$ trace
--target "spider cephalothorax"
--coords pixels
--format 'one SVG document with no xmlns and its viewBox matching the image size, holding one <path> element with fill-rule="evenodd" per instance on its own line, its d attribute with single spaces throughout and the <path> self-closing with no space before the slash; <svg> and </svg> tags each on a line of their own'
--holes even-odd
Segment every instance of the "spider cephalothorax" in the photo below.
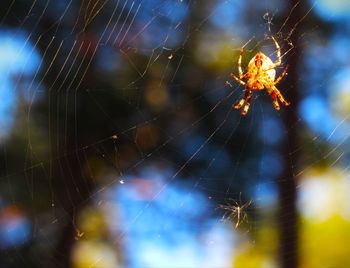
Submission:
<svg viewBox="0 0 350 268">
<path fill-rule="evenodd" d="M 274 64 L 271 59 L 263 53 L 259 52 L 252 58 L 248 64 L 248 68 L 247 72 L 243 74 L 241 65 L 242 57 L 244 51 L 242 48 L 238 61 L 238 66 L 239 78 L 233 73 L 231 71 L 230 76 L 233 78 L 239 83 L 245 87 L 245 91 L 244 96 L 237 104 L 233 105 L 233 108 L 240 109 L 244 105 L 242 111 L 242 115 L 246 115 L 249 109 L 251 103 L 253 90 L 261 90 L 265 89 L 270 95 L 273 101 L 274 106 L 276 110 L 279 110 L 280 108 L 278 100 L 286 106 L 290 105 L 284 98 L 280 92 L 275 86 L 287 73 L 288 65 L 284 70 L 280 76 L 275 80 L 276 72 L 275 68 L 281 65 L 281 51 L 280 47 L 274 37 L 272 37 L 277 49 L 277 60 Z"/>
</svg>

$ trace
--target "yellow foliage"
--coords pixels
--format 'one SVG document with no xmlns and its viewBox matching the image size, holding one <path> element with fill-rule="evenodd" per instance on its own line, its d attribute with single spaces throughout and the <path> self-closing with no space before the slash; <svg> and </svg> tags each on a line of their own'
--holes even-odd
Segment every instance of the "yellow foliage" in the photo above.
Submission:
<svg viewBox="0 0 350 268">
<path fill-rule="evenodd" d="M 301 267 L 309 268 L 318 267 L 330 268 L 345 267 L 350 267 L 350 256 L 349 252 L 350 238 L 350 222 L 338 215 L 334 215 L 334 216 L 320 223 L 316 223 L 309 221 L 303 221 L 300 232 L 300 241 L 299 245 L 300 253 L 300 259 Z"/>
</svg>

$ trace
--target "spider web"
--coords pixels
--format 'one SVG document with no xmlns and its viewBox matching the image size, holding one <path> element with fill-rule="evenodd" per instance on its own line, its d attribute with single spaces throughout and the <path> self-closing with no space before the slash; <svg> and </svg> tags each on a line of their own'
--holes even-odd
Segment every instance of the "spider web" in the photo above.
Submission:
<svg viewBox="0 0 350 268">
<path fill-rule="evenodd" d="M 324 88 L 331 78 L 318 79 L 317 87 L 308 85 L 311 76 L 318 77 L 310 61 L 303 64 L 299 80 L 301 88 L 309 87 L 300 106 L 283 107 L 281 112 L 275 111 L 267 94 L 257 92 L 254 96 L 249 113 L 245 118 L 230 106 L 242 96 L 242 87 L 229 79 L 229 72 L 236 69 L 240 48 L 245 47 L 243 66 L 260 50 L 275 60 L 276 49 L 270 37 L 275 36 L 282 49 L 282 66 L 276 70 L 279 74 L 289 59 L 298 56 L 291 40 L 296 31 L 301 32 L 297 38 L 303 52 L 312 55 L 311 39 L 319 33 L 320 23 L 310 19 L 314 5 L 306 7 L 303 14 L 291 28 L 289 22 L 298 3 L 288 9 L 279 1 L 265 1 L 251 9 L 245 4 L 233 0 L 201 3 L 194 1 L 120 1 L 102 0 L 62 1 L 38 0 L 28 1 L 12 0 L 1 3 L 1 26 L 4 43 L 15 47 L 15 51 L 2 56 L 7 65 L 3 93 L 8 102 L 3 109 L 2 153 L 3 170 L 0 196 L 3 208 L 2 216 L 20 223 L 19 237 L 3 239 L 3 249 L 11 248 L 4 265 L 30 262 L 37 265 L 62 265 L 61 255 L 70 258 L 64 250 L 72 248 L 71 262 L 77 267 L 84 266 L 83 258 L 97 238 L 106 242 L 97 244 L 105 254 L 87 260 L 85 265 L 101 267 L 105 264 L 137 266 L 146 263 L 151 267 L 162 266 L 161 254 L 154 255 L 139 233 L 155 214 L 160 225 L 149 231 L 152 239 L 165 236 L 164 230 L 175 234 L 165 238 L 175 244 L 180 253 L 183 249 L 172 224 L 189 226 L 180 228 L 183 234 L 191 233 L 199 252 L 215 259 L 216 254 L 224 254 L 224 265 L 230 265 L 241 240 L 253 245 L 261 226 L 277 208 L 277 184 L 281 182 L 284 164 L 291 166 L 299 188 L 303 189 L 302 178 L 317 166 L 338 167 L 346 175 L 349 165 L 344 164 L 347 154 L 349 110 L 339 108 L 321 129 L 315 125 L 316 120 L 306 109 L 310 102 L 318 108 L 322 100 L 311 102 L 317 88 Z M 298 137 L 299 147 L 295 150 L 281 150 L 289 133 L 299 130 L 307 132 L 304 139 Z M 281 82 L 278 86 L 283 95 L 291 96 L 296 86 Z M 299 119 L 293 126 L 283 124 L 285 113 L 295 113 Z M 283 163 L 284 159 L 292 159 L 295 154 L 302 155 L 303 163 Z M 139 261 L 134 253 L 146 249 Z M 250 12 L 257 18 L 252 20 L 242 15 Z M 26 246 L 30 243 L 36 248 L 30 254 Z M 244 208 L 240 217 L 237 222 L 237 208 Z M 136 236 L 143 242 L 134 249 Z M 308 23 L 313 24 L 302 32 L 299 28 Z M 213 247 L 218 247 L 225 253 L 217 253 Z M 201 236 L 205 246 L 198 246 Z M 48 252 L 51 257 L 41 258 Z M 227 221 L 221 219 L 230 214 Z M 5 93 L 8 87 L 12 93 Z"/>
</svg>

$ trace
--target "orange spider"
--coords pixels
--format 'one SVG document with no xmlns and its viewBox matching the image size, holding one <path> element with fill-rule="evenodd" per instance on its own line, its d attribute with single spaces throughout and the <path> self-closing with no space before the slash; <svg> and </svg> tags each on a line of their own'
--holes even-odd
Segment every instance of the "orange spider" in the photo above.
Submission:
<svg viewBox="0 0 350 268">
<path fill-rule="evenodd" d="M 275 68 L 281 65 L 281 49 L 279 45 L 272 35 L 272 40 L 273 40 L 277 49 L 277 60 L 274 64 L 271 59 L 261 52 L 258 52 L 250 61 L 248 65 L 248 70 L 244 75 L 241 67 L 242 57 L 244 51 L 242 47 L 238 62 L 238 66 L 239 78 L 233 73 L 231 71 L 230 76 L 233 78 L 239 83 L 245 87 L 245 91 L 244 96 L 238 103 L 231 106 L 236 109 L 240 109 L 244 105 L 242 112 L 241 110 L 242 115 L 246 115 L 249 109 L 252 99 L 252 90 L 262 90 L 265 88 L 272 98 L 275 109 L 279 111 L 280 107 L 278 101 L 278 100 L 286 106 L 290 105 L 290 103 L 286 101 L 280 92 L 275 85 L 281 81 L 281 80 L 287 73 L 288 66 L 284 69 L 281 75 L 275 80 L 276 72 Z"/>
</svg>

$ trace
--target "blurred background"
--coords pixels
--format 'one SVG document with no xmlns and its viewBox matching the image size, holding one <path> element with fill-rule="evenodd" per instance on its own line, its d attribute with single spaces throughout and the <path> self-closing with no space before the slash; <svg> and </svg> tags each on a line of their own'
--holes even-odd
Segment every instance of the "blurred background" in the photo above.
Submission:
<svg viewBox="0 0 350 268">
<path fill-rule="evenodd" d="M 318 267 L 350 267 L 350 215 L 350 2 L 345 0 L 294 1 L 290 0 L 239 1 L 235 0 L 1 0 L 0 9 L 0 267 Z M 229 77 L 231 70 L 237 74 L 237 62 L 241 48 L 245 48 L 242 67 L 260 50 L 276 61 L 276 48 L 270 37 L 275 37 L 282 49 L 282 66 L 276 69 L 278 74 L 289 64 L 288 76 L 277 86 L 292 106 L 276 111 L 267 92 L 255 92 L 249 114 L 244 117 L 230 107 L 242 96 L 243 88 Z"/>
</svg>

